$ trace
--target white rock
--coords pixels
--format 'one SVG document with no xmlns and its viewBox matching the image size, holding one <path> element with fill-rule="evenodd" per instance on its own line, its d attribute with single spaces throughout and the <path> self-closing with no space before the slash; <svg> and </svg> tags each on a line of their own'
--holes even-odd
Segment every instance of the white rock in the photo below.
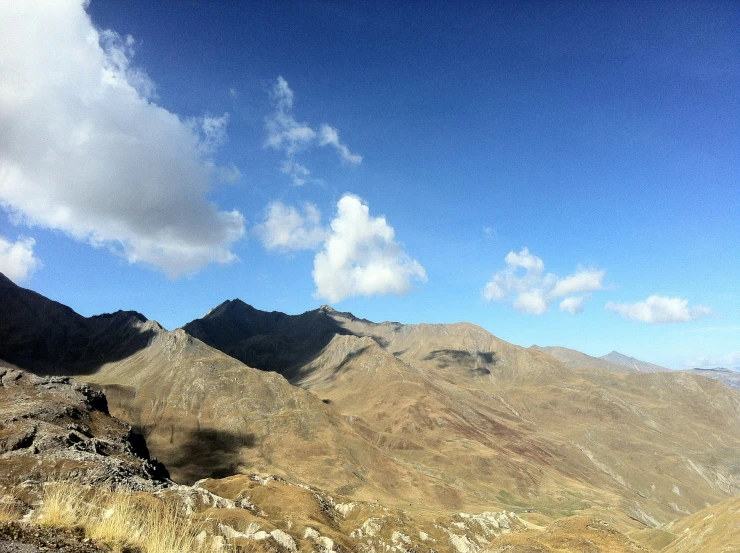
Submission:
<svg viewBox="0 0 740 553">
<path fill-rule="evenodd" d="M 411 544 L 411 540 L 410 537 L 401 532 L 397 531 L 394 530 L 391 538 L 394 543 L 398 543 L 400 542 L 409 545 Z"/>
<path fill-rule="evenodd" d="M 351 511 L 356 507 L 357 503 L 350 503 L 344 504 L 340 503 L 335 505 L 335 508 L 345 519 Z"/>
<path fill-rule="evenodd" d="M 295 541 L 290 535 L 283 531 L 278 529 L 276 529 L 269 533 L 275 541 L 280 545 L 286 549 L 292 552 L 297 551 L 297 547 Z"/>
<path fill-rule="evenodd" d="M 451 533 L 450 534 L 450 541 L 453 547 L 460 553 L 478 553 L 479 547 L 466 536 L 461 536 Z"/>
<path fill-rule="evenodd" d="M 334 541 L 330 538 L 324 536 L 320 536 L 316 541 L 317 544 L 322 547 L 328 551 L 333 551 L 334 549 Z"/>
<path fill-rule="evenodd" d="M 375 517 L 371 517 L 365 521 L 361 527 L 351 532 L 351 537 L 374 537 L 381 529 L 382 519 Z"/>
<path fill-rule="evenodd" d="M 219 523 L 218 526 L 220 532 L 224 537 L 228 539 L 241 538 L 248 538 L 249 536 L 248 534 L 240 532 L 225 524 Z"/>
<path fill-rule="evenodd" d="M 250 522 L 245 532 L 246 534 L 250 535 L 255 533 L 259 531 L 260 529 L 260 525 L 257 521 L 254 521 Z"/>
</svg>

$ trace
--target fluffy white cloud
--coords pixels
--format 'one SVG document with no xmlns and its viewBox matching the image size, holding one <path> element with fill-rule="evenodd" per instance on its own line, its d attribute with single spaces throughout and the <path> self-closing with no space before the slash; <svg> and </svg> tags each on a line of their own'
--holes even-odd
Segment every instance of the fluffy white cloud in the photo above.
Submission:
<svg viewBox="0 0 740 553">
<path fill-rule="evenodd" d="M 505 262 L 512 267 L 520 267 L 524 269 L 528 272 L 537 273 L 542 273 L 544 270 L 544 264 L 542 260 L 536 256 L 532 255 L 525 246 L 518 254 L 514 252 L 509 252 L 505 258 Z"/>
<path fill-rule="evenodd" d="M 689 307 L 688 300 L 677 297 L 667 297 L 652 295 L 644 301 L 632 303 L 624 303 L 608 302 L 605 307 L 625 318 L 650 323 L 685 322 L 713 314 L 711 309 L 701 305 Z"/>
<path fill-rule="evenodd" d="M 275 112 L 266 118 L 267 137 L 265 141 L 265 146 L 282 151 L 285 156 L 280 171 L 290 176 L 294 185 L 300 186 L 311 180 L 311 173 L 309 169 L 296 161 L 296 155 L 314 145 L 323 147 L 328 146 L 332 147 L 336 150 L 343 161 L 352 164 L 358 164 L 362 162 L 362 156 L 352 153 L 345 144 L 340 141 L 337 129 L 323 123 L 317 131 L 306 123 L 297 121 L 293 114 L 294 94 L 284 77 L 279 76 L 273 87 L 271 94 L 275 108 Z"/>
<path fill-rule="evenodd" d="M 530 314 L 541 314 L 547 312 L 551 304 L 559 298 L 564 297 L 559 306 L 560 311 L 576 314 L 583 310 L 582 304 L 591 292 L 603 289 L 603 279 L 606 271 L 580 268 L 572 275 L 562 278 L 551 273 L 545 274 L 543 260 L 531 253 L 525 246 L 519 253 L 509 252 L 505 258 L 507 267 L 495 273 L 490 281 L 484 286 L 483 295 L 487 301 L 509 302 L 519 311 Z"/>
<path fill-rule="evenodd" d="M 371 217 L 369 207 L 357 196 L 345 195 L 338 202 L 336 215 L 328 227 L 321 226 L 319 210 L 311 204 L 306 204 L 302 214 L 296 209 L 276 201 L 268 206 L 265 220 L 253 229 L 267 250 L 283 250 L 318 249 L 314 259 L 313 279 L 316 286 L 315 296 L 333 302 L 338 302 L 348 297 L 360 295 L 372 295 L 403 294 L 409 291 L 414 281 L 427 282 L 426 272 L 419 262 L 409 257 L 395 239 L 395 232 L 384 217 Z"/>
<path fill-rule="evenodd" d="M 171 276 L 192 271 L 212 262 L 227 263 L 236 259 L 230 248 L 244 233 L 243 217 L 238 211 L 221 211 L 207 199 L 211 180 L 235 178 L 234 166 L 224 171 L 214 165 L 210 154 L 224 139 L 228 116 L 184 120 L 156 104 L 153 81 L 131 64 L 134 40 L 109 31 L 96 31 L 84 9 L 84 0 L 51 0 L 30 2 L 1 2 L 0 10 L 0 203 L 17 223 L 61 230 L 74 238 L 98 246 L 108 247 L 133 263 L 138 261 L 162 270 Z"/>
<path fill-rule="evenodd" d="M 321 226 L 319 209 L 314 205 L 309 203 L 305 204 L 303 215 L 295 208 L 279 202 L 273 202 L 268 207 L 264 222 L 255 226 L 254 231 L 260 238 L 264 247 L 268 250 L 293 250 L 312 249 L 317 248 L 328 236 L 328 230 Z"/>
<path fill-rule="evenodd" d="M 42 263 L 35 255 L 33 250 L 35 243 L 34 238 L 20 238 L 15 242 L 11 242 L 0 235 L 0 273 L 2 273 L 11 280 L 17 283 L 29 281 L 35 271 L 42 267 Z"/>
<path fill-rule="evenodd" d="M 530 314 L 540 314 L 545 313 L 548 309 L 548 305 L 543 289 L 534 289 L 529 291 L 525 290 L 519 292 L 514 300 L 513 305 L 518 310 Z"/>
<path fill-rule="evenodd" d="M 331 232 L 322 249 L 315 257 L 313 276 L 317 288 L 315 296 L 335 302 L 354 295 L 367 295 L 404 294 L 410 290 L 412 281 L 426 282 L 427 276 L 423 266 L 403 252 L 399 243 L 395 241 L 394 230 L 383 217 L 370 217 L 368 206 L 355 196 L 346 195 L 337 203 L 337 213 L 330 226 Z"/>
</svg>

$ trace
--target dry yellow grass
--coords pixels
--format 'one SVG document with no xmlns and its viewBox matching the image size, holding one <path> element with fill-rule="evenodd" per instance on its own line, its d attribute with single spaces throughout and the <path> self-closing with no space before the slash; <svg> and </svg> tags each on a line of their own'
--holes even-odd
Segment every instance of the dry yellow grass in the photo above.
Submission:
<svg viewBox="0 0 740 553">
<path fill-rule="evenodd" d="M 21 508 L 19 508 L 15 497 L 11 495 L 5 495 L 0 498 L 0 523 L 16 520 L 22 516 Z"/>
<path fill-rule="evenodd" d="M 87 518 L 86 512 L 89 508 L 85 500 L 86 489 L 70 482 L 49 482 L 44 485 L 43 502 L 37 513 L 37 521 L 40 525 L 55 527 L 70 527 L 79 525 L 79 521 Z"/>
<path fill-rule="evenodd" d="M 70 482 L 54 482 L 45 484 L 43 501 L 36 515 L 38 523 L 48 526 L 59 527 L 83 527 L 87 536 L 105 543 L 112 547 L 114 551 L 120 551 L 126 546 L 137 548 L 144 553 L 179 553 L 185 551 L 194 553 L 219 552 L 213 537 L 202 539 L 197 538 L 202 528 L 170 501 L 166 502 L 148 495 L 139 495 L 125 491 L 86 487 Z"/>
</svg>

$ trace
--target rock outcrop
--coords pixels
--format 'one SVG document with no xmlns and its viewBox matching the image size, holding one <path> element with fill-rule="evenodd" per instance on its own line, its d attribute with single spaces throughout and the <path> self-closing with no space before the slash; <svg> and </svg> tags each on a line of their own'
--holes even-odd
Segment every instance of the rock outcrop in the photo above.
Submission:
<svg viewBox="0 0 740 553">
<path fill-rule="evenodd" d="M 151 459 L 143 438 L 132 431 L 131 426 L 109 415 L 106 397 L 103 393 L 67 377 L 41 377 L 18 369 L 0 368 L 0 482 L 14 484 L 27 480 L 47 480 L 71 478 L 82 483 L 95 484 L 106 484 L 140 490 L 153 490 L 165 484 L 168 474 L 161 464 Z"/>
</svg>

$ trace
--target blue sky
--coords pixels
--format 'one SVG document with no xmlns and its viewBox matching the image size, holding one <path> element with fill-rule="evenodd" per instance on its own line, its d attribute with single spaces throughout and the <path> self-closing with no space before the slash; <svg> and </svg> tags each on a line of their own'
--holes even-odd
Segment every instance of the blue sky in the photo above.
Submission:
<svg viewBox="0 0 740 553">
<path fill-rule="evenodd" d="M 4 4 L 0 24 L 0 269 L 20 283 L 88 315 L 133 308 L 173 329 L 225 300 L 237 297 L 261 309 L 299 313 L 324 303 L 369 319 L 407 322 L 474 322 L 513 344 L 564 345 L 596 356 L 615 350 L 666 366 L 740 366 L 740 8 L 734 2 L 514 3 L 177 2 L 93 1 L 85 9 L 77 0 Z"/>
</svg>

